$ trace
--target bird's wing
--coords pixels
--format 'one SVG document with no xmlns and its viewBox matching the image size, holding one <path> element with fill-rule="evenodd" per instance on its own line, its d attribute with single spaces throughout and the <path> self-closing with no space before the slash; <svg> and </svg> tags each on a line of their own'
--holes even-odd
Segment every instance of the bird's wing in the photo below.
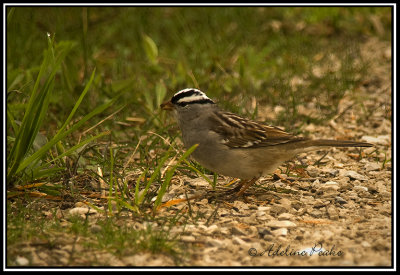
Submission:
<svg viewBox="0 0 400 275">
<path fill-rule="evenodd" d="M 227 146 L 233 148 L 254 148 L 278 145 L 292 142 L 305 140 L 305 138 L 297 137 L 286 132 L 276 127 L 267 125 L 244 118 L 230 112 L 216 111 L 210 118 L 212 121 L 211 125 L 213 125 L 211 130 L 217 133 L 221 136 L 223 143 Z"/>
</svg>

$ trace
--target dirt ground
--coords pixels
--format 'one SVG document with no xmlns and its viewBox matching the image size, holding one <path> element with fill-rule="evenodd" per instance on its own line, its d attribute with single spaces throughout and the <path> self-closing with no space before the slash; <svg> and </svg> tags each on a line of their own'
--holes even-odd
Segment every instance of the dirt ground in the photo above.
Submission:
<svg viewBox="0 0 400 275">
<path fill-rule="evenodd" d="M 203 214 L 192 223 L 172 228 L 171 234 L 177 233 L 186 248 L 185 257 L 179 265 L 188 267 L 197 266 L 234 266 L 238 267 L 253 266 L 265 267 L 276 266 L 347 266 L 391 266 L 392 258 L 392 144 L 391 54 L 391 44 L 369 39 L 362 49 L 363 58 L 371 63 L 369 75 L 357 89 L 356 97 L 349 91 L 340 103 L 338 116 L 324 126 L 308 125 L 306 129 L 316 138 L 337 138 L 370 142 L 376 145 L 371 148 L 330 149 L 325 157 L 326 150 L 299 155 L 294 162 L 308 164 L 307 169 L 296 171 L 301 177 L 277 175 L 260 179 L 256 185 L 248 190 L 246 198 L 228 203 L 211 203 L 206 199 L 190 201 L 190 212 Z M 105 252 L 85 252 L 85 248 L 55 240 L 59 244 L 57 250 L 31 245 L 28 250 L 32 253 L 33 265 L 45 266 L 64 265 L 63 258 L 68 258 L 73 248 L 78 255 L 72 265 L 89 265 L 91 258 L 100 259 L 105 264 L 113 266 L 173 266 L 177 264 L 167 255 L 141 253 L 119 258 Z M 172 185 L 164 199 L 185 198 L 185 191 L 189 197 L 210 191 L 210 185 L 202 178 L 175 177 Z M 161 210 L 159 215 L 174 215 L 178 209 L 189 208 L 188 203 L 180 203 Z M 219 186 L 226 184 L 230 179 L 219 177 Z M 305 112 L 313 109 L 311 104 L 299 109 Z M 311 165 L 319 160 L 319 165 Z"/>
</svg>

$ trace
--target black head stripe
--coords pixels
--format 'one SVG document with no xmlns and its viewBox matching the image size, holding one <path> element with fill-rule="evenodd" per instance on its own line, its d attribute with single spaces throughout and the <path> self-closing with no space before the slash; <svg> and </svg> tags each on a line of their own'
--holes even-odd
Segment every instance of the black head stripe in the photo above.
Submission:
<svg viewBox="0 0 400 275">
<path fill-rule="evenodd" d="M 194 101 L 187 102 L 177 103 L 177 105 L 182 107 L 186 106 L 190 104 L 216 104 L 210 99 L 203 99 Z"/>
<path fill-rule="evenodd" d="M 186 106 L 190 104 L 213 104 L 215 103 L 202 92 L 200 90 L 188 88 L 180 91 L 173 96 L 171 100 L 171 103 L 179 106 Z"/>
<path fill-rule="evenodd" d="M 172 103 L 176 105 L 180 98 L 181 99 L 185 97 L 189 97 L 196 94 L 200 94 L 199 93 L 197 90 L 191 89 L 192 90 L 188 90 L 184 92 L 178 93 L 172 97 L 171 102 Z"/>
</svg>

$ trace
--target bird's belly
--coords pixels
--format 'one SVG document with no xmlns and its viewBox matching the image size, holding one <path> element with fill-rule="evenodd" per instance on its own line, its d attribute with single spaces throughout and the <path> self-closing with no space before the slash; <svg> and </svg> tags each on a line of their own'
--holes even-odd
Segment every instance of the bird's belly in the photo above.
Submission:
<svg viewBox="0 0 400 275">
<path fill-rule="evenodd" d="M 192 155 L 193 158 L 203 166 L 208 169 L 216 173 L 226 176 L 238 178 L 243 179 L 251 179 L 255 177 L 260 177 L 263 173 L 263 169 L 261 169 L 252 165 L 253 162 L 251 158 L 248 154 L 244 154 L 241 150 L 218 150 L 217 148 L 213 148 L 213 150 L 201 150 L 195 151 Z"/>
<path fill-rule="evenodd" d="M 267 149 L 261 154 L 256 155 L 249 149 L 232 149 L 226 150 L 226 148 L 219 148 L 217 145 L 212 148 L 208 148 L 205 150 L 196 150 L 192 153 L 192 157 L 204 167 L 212 171 L 222 175 L 243 179 L 252 179 L 267 175 L 274 172 L 285 160 L 290 158 L 287 156 L 282 156 L 280 150 L 271 149 Z M 201 143 L 197 149 L 199 149 L 202 145 Z"/>
</svg>

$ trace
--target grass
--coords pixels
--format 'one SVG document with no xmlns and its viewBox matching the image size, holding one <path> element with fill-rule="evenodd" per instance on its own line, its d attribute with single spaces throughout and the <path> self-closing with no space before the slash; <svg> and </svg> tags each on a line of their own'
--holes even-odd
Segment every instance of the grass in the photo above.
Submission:
<svg viewBox="0 0 400 275">
<path fill-rule="evenodd" d="M 178 265 L 182 258 L 182 246 L 178 241 L 178 235 L 170 232 L 172 227 L 183 218 L 181 214 L 174 217 L 167 219 L 147 217 L 147 221 L 140 217 L 142 223 L 147 225 L 142 228 L 138 229 L 132 225 L 127 225 L 130 219 L 126 216 L 114 217 L 106 217 L 94 220 L 88 215 L 69 215 L 63 225 L 56 217 L 56 212 L 48 212 L 46 216 L 33 207 L 23 207 L 14 203 L 8 203 L 9 214 L 8 233 L 7 243 L 9 251 L 19 255 L 24 254 L 20 249 L 30 245 L 40 245 L 45 247 L 50 250 L 57 249 L 60 245 L 58 239 L 64 239 L 63 243 L 77 245 L 77 240 L 82 239 L 79 245 L 88 251 L 94 251 L 92 262 L 86 264 L 105 265 L 99 258 L 97 263 L 95 260 L 95 251 L 105 251 L 121 257 L 143 252 L 148 252 L 156 254 L 165 254 L 171 257 Z M 79 253 L 72 250 L 69 256 L 70 263 L 75 258 L 80 258 Z M 48 264 L 57 263 L 57 259 Z M 8 264 L 13 264 L 10 257 Z M 26 252 L 28 260 L 31 257 Z M 41 204 L 36 201 L 36 205 Z"/>
<path fill-rule="evenodd" d="M 159 104 L 181 88 L 199 87 L 226 109 L 256 119 L 262 106 L 282 106 L 275 119 L 266 122 L 284 127 L 291 132 L 304 134 L 303 125 L 324 123 L 337 114 L 337 106 L 346 91 L 353 91 L 368 72 L 368 63 L 360 59 L 360 44 L 369 37 L 390 41 L 391 9 L 386 7 L 229 7 L 223 8 L 185 7 L 7 7 L 7 197 L 7 226 L 8 264 L 12 265 L 18 255 L 18 246 L 25 242 L 33 242 L 36 237 L 51 241 L 56 231 L 70 236 L 81 236 L 84 244 L 94 250 L 106 250 L 119 257 L 140 251 L 170 255 L 176 263 L 185 254 L 168 230 L 159 230 L 163 226 L 143 228 L 137 232 L 128 226 L 117 226 L 122 214 L 130 213 L 132 221 L 141 222 L 158 219 L 158 209 L 175 175 L 201 176 L 215 189 L 216 175 L 187 159 L 192 150 L 184 151 L 179 140 L 179 131 L 169 115 L 159 109 Z M 59 219 L 46 219 L 35 206 L 42 206 L 50 211 L 72 208 L 67 199 L 85 201 L 105 216 L 96 222 L 102 230 L 91 233 L 89 221 L 77 216 L 61 227 Z M 165 219 L 169 228 L 196 218 L 191 210 Z M 313 115 L 306 115 L 298 110 L 311 102 L 319 112 Z M 98 194 L 97 200 L 87 194 Z"/>
</svg>

